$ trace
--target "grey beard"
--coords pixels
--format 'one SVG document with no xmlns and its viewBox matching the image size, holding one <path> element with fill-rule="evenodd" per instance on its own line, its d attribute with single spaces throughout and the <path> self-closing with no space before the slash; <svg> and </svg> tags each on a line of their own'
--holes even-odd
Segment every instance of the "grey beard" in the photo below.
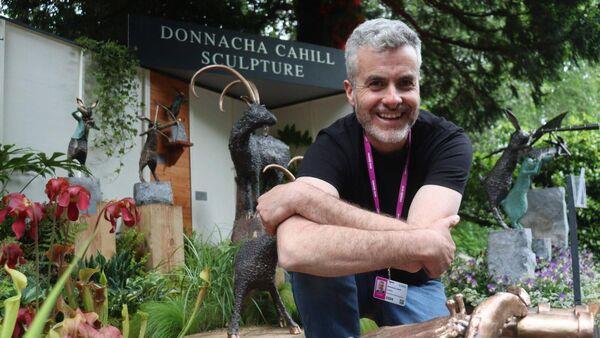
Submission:
<svg viewBox="0 0 600 338">
<path fill-rule="evenodd" d="M 353 108 L 355 116 L 363 128 L 366 134 L 370 135 L 378 141 L 384 143 L 398 143 L 403 141 L 407 137 L 408 133 L 412 126 L 408 124 L 399 130 L 381 130 L 374 126 L 370 121 L 368 115 L 365 120 L 363 117 L 356 113 L 356 109 Z"/>
</svg>

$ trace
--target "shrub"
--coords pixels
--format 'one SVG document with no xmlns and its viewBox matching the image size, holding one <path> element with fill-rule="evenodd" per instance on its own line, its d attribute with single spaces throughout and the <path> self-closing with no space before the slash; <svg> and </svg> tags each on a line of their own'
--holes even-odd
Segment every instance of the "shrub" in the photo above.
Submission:
<svg viewBox="0 0 600 338">
<path fill-rule="evenodd" d="M 549 303 L 556 308 L 573 307 L 573 298 L 572 293 L 573 287 L 570 251 L 556 248 L 553 251 L 553 259 L 549 261 L 538 261 L 534 276 L 528 277 L 518 280 L 512 280 L 506 277 L 495 277 L 488 274 L 486 254 L 484 252 L 475 258 L 464 255 L 458 255 L 449 270 L 442 278 L 446 288 L 446 292 L 448 296 L 458 293 L 463 293 L 466 302 L 475 307 L 488 297 L 500 291 L 505 291 L 509 285 L 516 285 L 522 287 L 530 294 L 533 307 L 540 303 Z M 581 282 L 583 301 L 587 302 L 600 299 L 600 269 L 591 252 L 583 249 L 580 253 Z"/>
</svg>

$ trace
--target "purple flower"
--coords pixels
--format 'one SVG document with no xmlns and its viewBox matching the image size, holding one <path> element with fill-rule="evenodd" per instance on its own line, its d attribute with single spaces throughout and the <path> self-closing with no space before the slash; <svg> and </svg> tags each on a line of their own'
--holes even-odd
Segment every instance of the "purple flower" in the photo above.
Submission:
<svg viewBox="0 0 600 338">
<path fill-rule="evenodd" d="M 487 288 L 490 293 L 494 293 L 496 291 L 496 287 L 495 285 L 490 283 L 490 284 L 487 285 Z"/>
<path fill-rule="evenodd" d="M 525 281 L 524 285 L 528 288 L 532 288 L 535 284 L 535 280 L 532 278 L 527 278 Z"/>
</svg>

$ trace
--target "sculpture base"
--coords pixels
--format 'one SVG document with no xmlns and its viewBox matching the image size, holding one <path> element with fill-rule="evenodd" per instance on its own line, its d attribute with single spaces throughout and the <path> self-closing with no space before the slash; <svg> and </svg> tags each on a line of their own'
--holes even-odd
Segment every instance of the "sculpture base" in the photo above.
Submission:
<svg viewBox="0 0 600 338">
<path fill-rule="evenodd" d="M 98 225 L 99 229 L 100 229 L 92 241 L 84 257 L 89 259 L 95 256 L 98 252 L 107 259 L 110 259 L 116 252 L 116 233 L 110 233 L 112 226 L 110 222 L 105 220 L 103 216 L 96 213 L 94 214 L 90 214 L 87 219 L 88 227 L 77 235 L 75 242 L 75 248 L 84 243 L 87 238 L 93 234 L 95 225 L 98 218 L 100 218 Z M 104 201 L 93 205 L 98 212 L 102 210 L 107 203 L 108 202 Z"/>
<path fill-rule="evenodd" d="M 492 275 L 500 277 L 505 276 L 516 279 L 534 275 L 536 264 L 536 257 L 532 249 L 532 234 L 531 229 L 514 229 L 494 231 L 490 232 L 488 236 L 488 272 Z"/>
<path fill-rule="evenodd" d="M 526 214 L 521 218 L 520 222 L 524 227 L 531 228 L 534 238 L 551 238 L 553 245 L 567 249 L 569 241 L 569 227 L 567 217 L 567 208 L 565 200 L 565 190 L 561 187 L 556 187 L 552 188 L 534 189 L 529 191 L 527 195 L 528 203 L 528 209 Z"/>
<path fill-rule="evenodd" d="M 144 233 L 147 245 L 150 253 L 148 262 L 149 268 L 156 268 L 162 272 L 170 272 L 176 267 L 184 263 L 183 231 L 182 208 L 179 206 L 175 206 L 155 204 L 153 205 L 144 205 L 139 207 L 141 218 L 139 225 L 139 229 Z"/>
<path fill-rule="evenodd" d="M 173 194 L 172 187 L 170 182 L 141 182 L 134 185 L 134 190 L 133 194 L 136 205 L 141 206 L 141 205 L 160 204 L 173 205 Z"/>
</svg>

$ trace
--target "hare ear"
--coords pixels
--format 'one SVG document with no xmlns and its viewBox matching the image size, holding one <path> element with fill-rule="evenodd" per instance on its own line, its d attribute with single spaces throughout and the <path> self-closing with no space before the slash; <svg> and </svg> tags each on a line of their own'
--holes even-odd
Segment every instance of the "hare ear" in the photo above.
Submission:
<svg viewBox="0 0 600 338">
<path fill-rule="evenodd" d="M 79 99 L 81 98 L 76 98 L 77 105 L 81 107 L 85 107 L 85 105 L 83 101 L 84 100 Z"/>
<path fill-rule="evenodd" d="M 517 130 L 521 130 L 521 128 L 518 120 L 516 117 L 510 110 L 506 109 L 505 112 L 506 113 L 509 120 L 515 128 Z"/>
<path fill-rule="evenodd" d="M 90 107 L 90 109 L 94 109 L 97 105 L 98 104 L 98 100 L 96 100 Z"/>
</svg>

